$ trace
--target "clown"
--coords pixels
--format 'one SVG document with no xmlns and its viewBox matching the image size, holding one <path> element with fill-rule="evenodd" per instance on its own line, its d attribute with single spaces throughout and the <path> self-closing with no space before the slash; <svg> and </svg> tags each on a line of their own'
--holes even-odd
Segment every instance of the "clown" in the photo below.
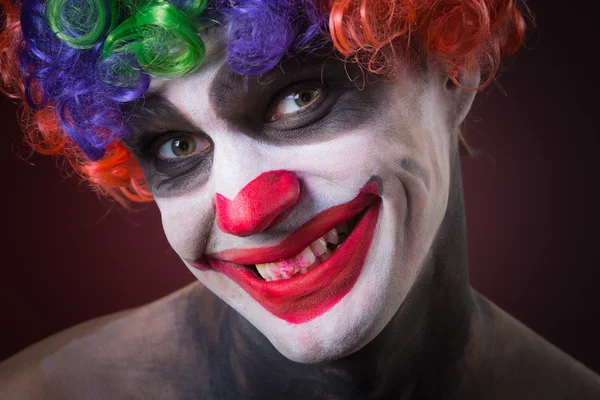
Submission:
<svg viewBox="0 0 600 400">
<path fill-rule="evenodd" d="M 491 83 L 502 55 L 512 54 L 522 43 L 525 28 L 519 5 L 511 0 L 347 0 L 325 1 L 301 0 L 56 0 L 2 1 L 7 21 L 2 36 L 1 80 L 8 94 L 22 100 L 27 139 L 38 151 L 62 156 L 97 190 L 122 203 L 156 201 L 169 243 L 199 282 L 145 307 L 95 320 L 68 330 L 13 357 L 0 366 L 1 398 L 279 399 L 283 397 L 305 399 L 451 399 L 599 398 L 599 378 L 496 307 L 468 286 L 460 155 L 469 151 L 459 131 L 477 91 Z"/>
</svg>

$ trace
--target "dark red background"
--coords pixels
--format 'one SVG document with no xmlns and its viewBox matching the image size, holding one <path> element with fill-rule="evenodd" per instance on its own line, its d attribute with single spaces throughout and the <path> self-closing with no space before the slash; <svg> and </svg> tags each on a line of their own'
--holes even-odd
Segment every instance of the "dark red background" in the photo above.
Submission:
<svg viewBox="0 0 600 400">
<path fill-rule="evenodd" d="M 533 329 L 596 371 L 600 371 L 600 330 L 596 324 L 600 311 L 599 213 L 598 178 L 598 154 L 600 142 L 594 118 L 598 116 L 598 65 L 593 62 L 597 48 L 593 14 L 580 5 L 563 9 L 563 2 L 529 1 L 539 26 L 529 34 L 528 47 L 506 62 L 497 85 L 480 94 L 467 126 L 470 139 L 483 152 L 478 158 L 464 161 L 464 169 L 471 278 L 473 286 Z M 10 100 L 0 99 L 2 122 L 0 141 L 0 172 L 4 215 L 0 280 L 0 360 L 41 339 L 78 322 L 152 301 L 194 280 L 172 251 L 162 233 L 159 216 L 154 204 L 133 215 L 111 206 L 72 179 L 62 179 L 51 158 L 36 155 L 26 162 L 16 157 L 12 149 L 19 137 Z"/>
</svg>

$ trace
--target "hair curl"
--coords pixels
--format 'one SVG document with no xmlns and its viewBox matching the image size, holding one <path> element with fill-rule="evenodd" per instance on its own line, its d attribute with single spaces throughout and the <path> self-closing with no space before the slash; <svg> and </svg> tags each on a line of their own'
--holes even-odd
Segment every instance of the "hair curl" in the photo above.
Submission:
<svg viewBox="0 0 600 400">
<path fill-rule="evenodd" d="M 207 4 L 207 0 L 74 0 L 0 0 L 4 13 L 4 27 L 0 35 L 0 89 L 6 94 L 20 100 L 20 120 L 28 143 L 39 153 L 64 156 L 73 170 L 91 183 L 93 187 L 123 203 L 152 201 L 152 196 L 140 168 L 120 139 L 130 133 L 126 122 L 125 105 L 144 96 L 152 76 L 163 79 L 176 78 L 191 73 L 201 65 L 205 51 L 200 32 L 205 25 L 217 23 L 227 27 L 228 62 L 232 70 L 242 75 L 260 75 L 297 54 L 323 49 L 329 42 L 340 57 L 360 65 L 370 72 L 385 75 L 392 73 L 398 60 L 410 56 L 414 47 L 428 56 L 428 61 L 440 63 L 458 86 L 460 73 L 481 70 L 486 77 L 479 89 L 489 84 L 497 71 L 501 56 L 513 54 L 522 43 L 525 29 L 523 16 L 515 0 L 215 0 Z"/>
</svg>

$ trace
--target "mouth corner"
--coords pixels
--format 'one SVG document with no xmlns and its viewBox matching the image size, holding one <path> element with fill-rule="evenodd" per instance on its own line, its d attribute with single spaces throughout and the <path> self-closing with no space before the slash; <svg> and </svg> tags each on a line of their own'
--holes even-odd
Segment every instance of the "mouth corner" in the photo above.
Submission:
<svg viewBox="0 0 600 400">
<path fill-rule="evenodd" d="M 195 260 L 188 259 L 184 259 L 184 261 L 193 267 L 198 270 L 203 271 L 211 270 L 212 268 L 209 263 L 208 258 L 206 255 L 202 255 L 201 257 Z"/>
<path fill-rule="evenodd" d="M 377 175 L 373 175 L 365 185 L 361 188 L 360 193 L 370 194 L 375 195 L 381 198 L 382 189 L 383 185 L 383 181 L 381 177 Z"/>
</svg>

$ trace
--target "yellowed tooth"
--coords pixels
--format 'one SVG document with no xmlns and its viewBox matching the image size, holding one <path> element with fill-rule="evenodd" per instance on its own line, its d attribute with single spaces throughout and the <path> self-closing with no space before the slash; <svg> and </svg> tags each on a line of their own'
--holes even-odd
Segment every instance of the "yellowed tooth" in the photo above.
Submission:
<svg viewBox="0 0 600 400">
<path fill-rule="evenodd" d="M 337 230 L 334 228 L 325 235 L 325 238 L 327 242 L 336 245 L 334 244 L 338 244 L 339 240 L 339 236 Z"/>
<path fill-rule="evenodd" d="M 267 264 L 256 264 L 256 268 L 261 277 L 267 281 L 271 281 L 271 277 L 267 268 Z"/>
<path fill-rule="evenodd" d="M 310 247 L 307 247 L 299 254 L 295 257 L 295 260 L 297 264 L 300 269 L 305 268 L 313 264 L 316 258 L 312 251 Z"/>
<path fill-rule="evenodd" d="M 313 264 L 308 267 L 307 267 L 302 270 L 302 273 L 305 273 L 311 270 L 321 263 L 321 262 L 318 257 Z"/>
<path fill-rule="evenodd" d="M 313 253 L 316 257 L 320 256 L 326 252 L 327 250 L 327 242 L 324 237 L 318 239 L 310 245 L 310 247 Z"/>
<path fill-rule="evenodd" d="M 267 272 L 267 274 L 270 276 L 270 280 L 280 280 L 282 277 L 280 273 L 278 268 L 277 263 L 268 263 L 263 265 L 265 265 Z"/>
</svg>

